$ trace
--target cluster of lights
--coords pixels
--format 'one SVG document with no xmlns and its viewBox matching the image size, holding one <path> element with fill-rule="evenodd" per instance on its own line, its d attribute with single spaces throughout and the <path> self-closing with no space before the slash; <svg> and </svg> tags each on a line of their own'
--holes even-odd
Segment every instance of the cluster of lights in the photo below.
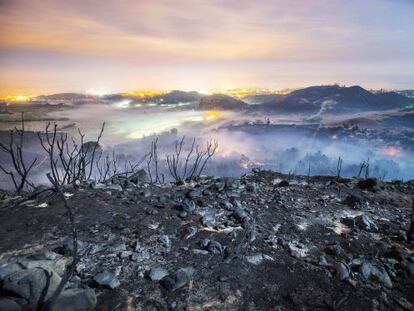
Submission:
<svg viewBox="0 0 414 311">
<path fill-rule="evenodd" d="M 229 95 L 230 96 L 238 98 L 242 98 L 253 95 L 267 95 L 276 94 L 281 95 L 289 93 L 292 90 L 277 90 L 269 88 L 235 88 L 233 89 L 214 89 L 212 93 Z"/>
<path fill-rule="evenodd" d="M 16 95 L 8 95 L 0 97 L 0 101 L 8 102 L 13 103 L 22 103 L 30 101 L 31 97 L 30 96 Z"/>
<path fill-rule="evenodd" d="M 211 111 L 206 111 L 203 115 L 203 119 L 206 121 L 214 121 L 218 120 L 222 117 L 220 112 L 215 110 L 209 110 Z"/>
<path fill-rule="evenodd" d="M 168 93 L 167 91 L 146 90 L 145 90 L 142 90 L 138 91 L 133 91 L 120 94 L 124 97 L 129 97 L 141 99 L 147 99 L 154 98 L 161 95 Z"/>
<path fill-rule="evenodd" d="M 385 155 L 389 156 L 390 157 L 398 157 L 400 155 L 400 151 L 397 148 L 393 147 L 389 147 L 384 150 Z"/>
</svg>

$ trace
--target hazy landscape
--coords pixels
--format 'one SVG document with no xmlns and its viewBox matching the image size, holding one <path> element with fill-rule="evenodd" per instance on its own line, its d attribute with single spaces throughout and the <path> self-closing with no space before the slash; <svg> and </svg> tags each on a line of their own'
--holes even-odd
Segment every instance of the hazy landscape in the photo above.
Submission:
<svg viewBox="0 0 414 311">
<path fill-rule="evenodd" d="M 361 163 L 369 163 L 369 170 L 363 174 L 384 180 L 411 180 L 414 175 L 414 99 L 394 92 L 368 91 L 358 86 L 350 87 L 332 85 L 304 88 L 284 94 L 261 94 L 254 90 L 245 90 L 242 96 L 175 91 L 137 96 L 133 93 L 104 95 L 60 94 L 36 97 L 22 103 L 2 102 L 1 115 L 2 139 L 7 139 L 7 130 L 20 127 L 21 113 L 24 113 L 26 131 L 43 132 L 48 122 L 57 123 L 59 130 L 78 140 L 78 128 L 84 133 L 87 141 L 96 139 L 103 123 L 107 123 L 100 143 L 105 153 L 114 153 L 133 162 L 138 161 L 148 152 L 153 141 L 159 138 L 160 164 L 164 174 L 167 178 L 166 156 L 173 151 L 174 142 L 185 136 L 188 142 L 184 149 L 190 147 L 189 141 L 195 138 L 200 145 L 211 139 L 217 140 L 218 150 L 204 173 L 208 175 L 239 176 L 253 168 L 270 169 L 285 173 L 304 175 L 336 175 L 338 158 L 342 160 L 341 176 L 348 177 L 361 175 Z M 34 170 L 40 181 L 44 178 L 42 149 L 35 134 L 30 144 L 30 156 L 40 158 Z M 7 156 L 0 159 L 7 165 Z M 3 180 L 3 186 L 7 186 L 7 180 Z"/>
<path fill-rule="evenodd" d="M 414 310 L 414 0 L 121 0 L 0 0 L 0 311 L 297 311 Z"/>
</svg>

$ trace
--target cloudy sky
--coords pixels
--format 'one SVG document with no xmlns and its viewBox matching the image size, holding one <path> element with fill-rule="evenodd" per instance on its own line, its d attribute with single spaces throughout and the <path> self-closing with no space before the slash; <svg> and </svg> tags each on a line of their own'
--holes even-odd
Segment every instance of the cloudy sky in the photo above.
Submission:
<svg viewBox="0 0 414 311">
<path fill-rule="evenodd" d="M 38 94 L 65 91 L 80 91 L 92 88 L 116 91 L 147 88 L 156 89 L 203 89 L 241 87 L 263 87 L 282 88 L 331 83 L 356 84 L 374 88 L 414 88 L 414 0 L 170 0 L 0 0 L 0 93 Z"/>
</svg>

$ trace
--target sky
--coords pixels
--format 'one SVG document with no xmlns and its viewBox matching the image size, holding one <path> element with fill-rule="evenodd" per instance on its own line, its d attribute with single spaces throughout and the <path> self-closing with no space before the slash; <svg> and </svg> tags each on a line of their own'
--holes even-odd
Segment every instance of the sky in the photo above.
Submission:
<svg viewBox="0 0 414 311">
<path fill-rule="evenodd" d="M 312 85 L 336 83 L 350 85 L 358 84 L 370 88 L 414 88 L 414 0 L 178 0 L 0 0 L 0 94 L 13 94 L 34 95 L 58 92 L 81 91 L 91 89 L 115 92 L 142 89 L 162 89 L 205 90 L 217 88 L 252 87 L 293 88 Z"/>
</svg>

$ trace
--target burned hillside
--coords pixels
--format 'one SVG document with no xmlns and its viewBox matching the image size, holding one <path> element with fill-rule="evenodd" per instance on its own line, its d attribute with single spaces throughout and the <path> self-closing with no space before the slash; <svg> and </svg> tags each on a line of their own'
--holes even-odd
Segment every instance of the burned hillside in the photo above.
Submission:
<svg viewBox="0 0 414 311">
<path fill-rule="evenodd" d="M 255 170 L 239 178 L 199 177 L 188 183 L 168 184 L 151 183 L 144 172 L 134 178 L 115 177 L 105 183 L 88 181 L 62 186 L 62 192 L 75 215 L 78 259 L 73 274 L 55 303 L 55 310 L 216 310 L 352 310 L 361 309 L 384 310 L 413 310 L 414 269 L 412 233 L 410 227 L 413 209 L 414 182 L 383 182 L 373 179 L 347 179 L 335 177 L 311 177 L 284 175 L 268 171 Z M 0 271 L 1 287 L 0 310 L 28 310 L 40 308 L 52 295 L 71 263 L 73 247 L 69 222 L 63 202 L 58 193 L 44 189 L 36 195 L 2 193 L 0 225 Z"/>
</svg>

